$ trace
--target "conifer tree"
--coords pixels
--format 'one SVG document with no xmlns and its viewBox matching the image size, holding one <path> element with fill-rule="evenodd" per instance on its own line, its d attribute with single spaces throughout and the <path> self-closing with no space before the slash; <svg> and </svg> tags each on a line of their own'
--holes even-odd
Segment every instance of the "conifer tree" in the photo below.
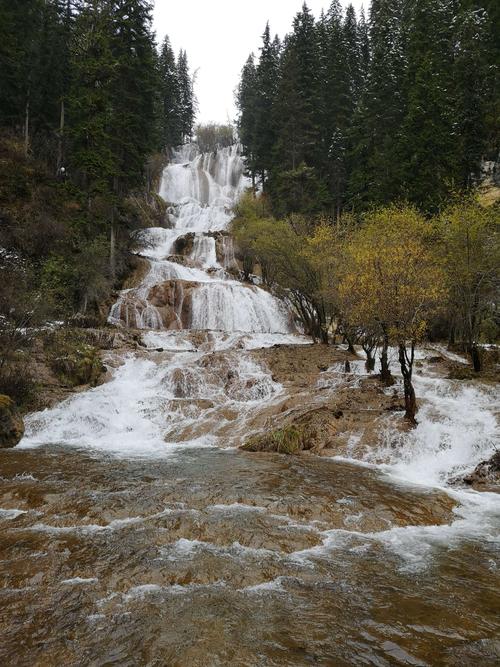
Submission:
<svg viewBox="0 0 500 667">
<path fill-rule="evenodd" d="M 360 38 L 356 15 L 353 5 L 351 3 L 347 8 L 343 27 L 343 31 L 348 88 L 348 97 L 346 101 L 349 114 L 352 114 L 361 94 L 363 78 L 362 55 L 360 45 Z"/>
<path fill-rule="evenodd" d="M 365 206 L 368 202 L 378 204 L 395 201 L 401 193 L 401 180 L 399 151 L 401 126 L 406 110 L 405 88 L 406 64 L 403 35 L 403 0 L 373 0 L 370 12 L 371 57 L 366 87 L 359 109 L 354 120 L 351 136 L 352 148 L 350 152 L 350 161 L 353 166 L 349 186 L 351 203 L 356 207 L 360 205 Z"/>
<path fill-rule="evenodd" d="M 236 97 L 236 102 L 239 113 L 238 126 L 239 138 L 242 146 L 247 173 L 251 176 L 254 189 L 256 184 L 257 164 L 256 149 L 257 140 L 256 136 L 257 110 L 257 72 L 255 64 L 255 58 L 252 53 L 248 58 L 243 68 L 239 85 Z"/>
<path fill-rule="evenodd" d="M 28 152 L 31 133 L 33 100 L 36 96 L 37 82 L 34 77 L 34 67 L 39 55 L 40 43 L 40 27 L 42 20 L 44 4 L 41 0 L 27 0 L 23 3 L 11 2 L 11 0 L 0 0 L 0 124 L 23 131 L 25 139 L 25 147 Z"/>
<path fill-rule="evenodd" d="M 116 194 L 126 193 L 143 182 L 145 158 L 154 149 L 155 129 L 156 62 L 155 47 L 152 32 L 152 3 L 148 0 L 113 0 L 112 29 L 110 47 L 114 62 L 113 75 L 111 79 L 111 118 L 113 145 L 113 150 L 119 171 L 113 187 Z"/>
<path fill-rule="evenodd" d="M 193 81 L 190 75 L 186 51 L 181 50 L 177 62 L 177 71 L 179 91 L 179 100 L 180 130 L 183 141 L 191 139 L 196 112 L 196 102 L 193 87 Z"/>
<path fill-rule="evenodd" d="M 365 83 L 368 75 L 370 60 L 370 48 L 369 31 L 365 16 L 364 8 L 362 6 L 357 27 L 359 58 L 360 67 L 363 84 Z"/>
<path fill-rule="evenodd" d="M 305 3 L 295 18 L 292 32 L 285 46 L 282 60 L 280 84 L 277 95 L 277 117 L 279 121 L 279 136 L 276 147 L 284 168 L 294 169 L 303 162 L 310 165 L 315 165 L 318 159 L 322 102 L 320 98 L 319 61 L 319 52 L 315 22 L 313 16 Z"/>
<path fill-rule="evenodd" d="M 456 121 L 453 105 L 453 15 L 448 0 L 416 0 L 412 4 L 409 16 L 408 42 L 406 52 L 408 65 L 406 85 L 407 95 L 407 109 L 401 129 L 401 142 L 399 158 L 403 166 L 403 194 L 408 200 L 429 211 L 437 209 L 457 185 L 456 130 Z"/>
<path fill-rule="evenodd" d="M 85 0 L 75 23 L 75 33 L 79 36 L 74 41 L 72 47 L 71 67 L 73 74 L 69 100 L 70 136 L 72 148 L 69 161 L 70 171 L 75 180 L 88 193 L 89 203 L 96 194 L 108 194 L 112 191 L 113 179 L 119 176 L 119 168 L 113 150 L 112 132 L 113 86 L 113 79 L 115 72 L 112 44 L 113 32 L 111 6 L 103 0 Z"/>
<path fill-rule="evenodd" d="M 271 170 L 273 155 L 273 150 L 276 140 L 275 121 L 274 114 L 279 71 L 279 41 L 271 40 L 269 23 L 267 24 L 263 37 L 263 43 L 259 63 L 256 70 L 256 93 L 255 136 L 256 140 L 255 151 L 255 169 L 260 175 L 263 186 L 265 186 L 266 174 Z"/>
<path fill-rule="evenodd" d="M 481 168 L 481 160 L 484 159 L 487 148 L 488 131 L 487 122 L 487 107 L 489 98 L 488 83 L 488 18 L 485 10 L 461 9 L 455 22 L 454 45 L 454 113 L 457 129 L 458 140 L 459 184 L 462 188 L 467 188 L 477 183 Z"/>
<path fill-rule="evenodd" d="M 160 121 L 161 143 L 164 148 L 171 147 L 179 145 L 182 141 L 180 110 L 180 98 L 179 81 L 176 61 L 174 52 L 171 46 L 170 40 L 167 35 L 164 40 L 160 51 L 159 58 L 160 94 Z"/>
</svg>

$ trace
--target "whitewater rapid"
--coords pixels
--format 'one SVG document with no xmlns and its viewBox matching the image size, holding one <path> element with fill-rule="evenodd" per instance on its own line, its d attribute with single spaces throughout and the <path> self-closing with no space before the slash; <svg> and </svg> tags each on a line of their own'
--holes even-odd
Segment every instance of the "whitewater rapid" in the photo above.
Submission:
<svg viewBox="0 0 500 667">
<path fill-rule="evenodd" d="M 244 175 L 244 164 L 237 145 L 207 154 L 199 154 L 195 146 L 187 145 L 174 152 L 171 162 L 164 171 L 159 194 L 169 205 L 167 227 L 143 230 L 136 235 L 136 241 L 140 248 L 139 253 L 149 264 L 148 272 L 138 287 L 123 291 L 110 311 L 109 323 L 131 328 L 163 330 L 210 330 L 227 332 L 288 334 L 294 329 L 289 312 L 282 302 L 256 286 L 243 284 L 228 273 L 228 269 L 237 269 L 232 240 L 228 233 L 234 207 L 250 182 Z M 173 300 L 174 315 L 162 313 L 160 308 L 153 303 L 152 288 L 176 280 L 179 287 Z M 182 258 L 176 257 L 176 245 L 180 239 L 192 240 L 192 251 Z"/>
</svg>

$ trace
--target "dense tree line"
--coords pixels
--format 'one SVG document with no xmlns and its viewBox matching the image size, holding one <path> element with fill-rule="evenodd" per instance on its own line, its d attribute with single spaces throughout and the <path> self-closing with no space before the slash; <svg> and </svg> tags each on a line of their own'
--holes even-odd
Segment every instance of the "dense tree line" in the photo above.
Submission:
<svg viewBox="0 0 500 667">
<path fill-rule="evenodd" d="M 158 50 L 152 28 L 152 1 L 139 0 L 0 0 L 0 359 L 0 393 L 7 393 L 24 402 L 27 373 L 30 358 L 22 353 L 29 340 L 26 331 L 51 319 L 99 324 L 105 320 L 112 292 L 133 267 L 133 258 L 128 252 L 130 231 L 138 227 L 159 225 L 164 221 L 164 204 L 155 193 L 158 179 L 165 162 L 167 148 L 192 138 L 196 103 L 186 53 L 175 56 L 167 37 Z"/>
<path fill-rule="evenodd" d="M 108 189 L 111 193 L 128 190 L 142 181 L 147 154 L 177 144 L 192 135 L 195 112 L 193 88 L 185 50 L 176 59 L 167 36 L 158 54 L 152 29 L 152 2 L 148 0 L 26 0 L 16 3 L 0 0 L 0 126 L 24 134 L 26 152 L 46 160 L 55 168 L 66 167 L 88 191 Z"/>
<path fill-rule="evenodd" d="M 305 4 L 294 20 L 292 30 L 281 43 L 266 27 L 258 60 L 252 54 L 244 65 L 237 95 L 240 134 L 249 174 L 270 194 L 275 213 L 326 213 L 337 218 L 344 209 L 358 211 L 396 201 L 408 201 L 426 212 L 435 212 L 455 193 L 469 189 L 478 183 L 483 159 L 495 160 L 499 151 L 498 118 L 499 5 L 488 0 L 372 0 L 368 22 L 362 12 L 358 18 L 351 5 L 344 11 L 339 0 L 333 0 L 327 12 L 316 21 Z"/>
<path fill-rule="evenodd" d="M 190 138 L 193 131 L 195 108 L 193 85 L 185 51 L 175 57 L 167 37 L 158 53 L 152 28 L 152 2 L 148 0 L 24 0 L 20 2 L 0 0 L 0 127 L 3 137 L 22 137 L 25 157 L 42 161 L 47 170 L 75 189 L 70 194 L 85 202 L 87 229 L 82 232 L 92 238 L 103 233 L 106 226 L 110 243 L 110 274 L 116 271 L 117 220 L 120 216 L 119 207 L 129 194 L 152 185 L 150 156 Z"/>
</svg>

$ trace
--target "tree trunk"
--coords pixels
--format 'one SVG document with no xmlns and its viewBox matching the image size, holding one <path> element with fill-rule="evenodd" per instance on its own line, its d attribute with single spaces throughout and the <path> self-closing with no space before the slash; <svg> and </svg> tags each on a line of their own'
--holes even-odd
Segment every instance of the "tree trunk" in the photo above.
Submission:
<svg viewBox="0 0 500 667">
<path fill-rule="evenodd" d="M 381 355 L 380 357 L 381 367 L 380 379 L 387 386 L 391 386 L 395 383 L 391 373 L 388 358 L 388 352 L 389 342 L 388 335 L 384 333 L 383 340 Z"/>
<path fill-rule="evenodd" d="M 418 409 L 417 406 L 416 397 L 413 385 L 411 381 L 404 378 L 404 388 L 405 410 L 405 418 L 412 424 L 416 426 L 417 422 L 415 417 Z"/>
<path fill-rule="evenodd" d="M 25 157 L 28 157 L 29 151 L 29 134 L 30 112 L 30 105 L 29 94 L 26 102 L 25 111 L 25 115 L 24 138 L 24 151 Z"/>
<path fill-rule="evenodd" d="M 448 338 L 448 349 L 452 349 L 452 348 L 455 344 L 455 326 L 454 324 L 450 326 Z"/>
<path fill-rule="evenodd" d="M 375 358 L 370 350 L 365 350 L 366 356 L 367 358 L 365 363 L 365 367 L 368 373 L 374 372 L 375 368 Z"/>
<path fill-rule="evenodd" d="M 405 344 L 399 344 L 399 359 L 401 370 L 403 377 L 405 408 L 405 419 L 413 425 L 417 424 L 415 417 L 418 409 L 415 392 L 412 382 L 412 377 L 414 358 L 414 345 L 411 346 L 410 356 L 408 356 L 407 350 Z"/>
<path fill-rule="evenodd" d="M 480 372 L 482 369 L 481 357 L 478 348 L 476 344 L 472 344 L 470 347 L 470 352 L 473 368 L 475 372 Z"/>
<path fill-rule="evenodd" d="M 321 339 L 323 344 L 325 345 L 329 345 L 329 338 L 327 329 L 325 327 L 321 327 Z"/>
<path fill-rule="evenodd" d="M 110 273 L 113 281 L 115 280 L 116 272 L 116 238 L 115 219 L 114 221 L 115 216 L 114 205 L 113 207 L 111 217 L 110 240 Z"/>
<path fill-rule="evenodd" d="M 60 124 L 58 138 L 57 163 L 57 174 L 59 174 L 62 167 L 63 167 L 64 155 L 64 139 L 65 117 L 65 106 L 64 99 L 61 100 L 60 115 Z"/>
<path fill-rule="evenodd" d="M 356 353 L 356 349 L 355 351 L 354 345 L 350 336 L 346 335 L 345 334 L 345 339 L 347 343 L 348 347 L 348 352 L 355 355 Z"/>
</svg>

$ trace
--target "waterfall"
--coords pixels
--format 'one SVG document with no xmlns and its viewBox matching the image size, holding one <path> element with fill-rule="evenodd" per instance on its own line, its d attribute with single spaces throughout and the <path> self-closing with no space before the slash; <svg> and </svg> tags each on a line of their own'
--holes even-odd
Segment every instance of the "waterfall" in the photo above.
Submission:
<svg viewBox="0 0 500 667">
<path fill-rule="evenodd" d="M 149 270 L 138 287 L 121 292 L 116 303 L 112 306 L 108 320 L 111 324 L 150 330 L 189 329 L 252 333 L 289 333 L 293 330 L 290 315 L 282 302 L 264 290 L 238 282 L 225 273 L 225 269 L 238 269 L 232 238 L 226 234 L 232 218 L 232 211 L 239 198 L 250 184 L 244 173 L 244 166 L 238 145 L 205 154 L 200 153 L 195 145 L 186 145 L 175 151 L 171 162 L 164 170 L 159 193 L 168 204 L 168 228 L 150 228 L 136 233 L 135 240 L 140 249 L 139 253 L 149 264 Z M 176 256 L 179 246 L 188 248 L 184 259 Z M 217 258 L 217 243 L 220 245 L 221 264 Z"/>
<path fill-rule="evenodd" d="M 216 251 L 216 245 L 215 238 L 202 234 L 196 234 L 194 241 L 193 250 L 191 254 L 191 259 L 196 263 L 201 264 L 202 267 L 206 268 L 218 266 Z"/>
</svg>

